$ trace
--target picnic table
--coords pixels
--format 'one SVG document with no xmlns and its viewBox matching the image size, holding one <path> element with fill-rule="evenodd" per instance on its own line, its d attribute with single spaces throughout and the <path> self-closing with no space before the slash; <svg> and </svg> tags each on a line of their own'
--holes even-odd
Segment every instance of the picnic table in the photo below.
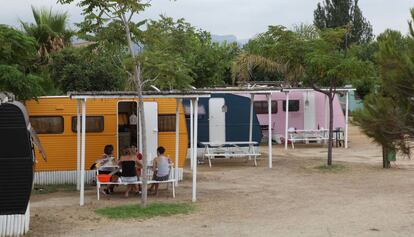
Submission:
<svg viewBox="0 0 414 237">
<path fill-rule="evenodd" d="M 168 184 L 172 183 L 172 194 L 175 199 L 175 185 L 176 179 L 174 169 L 175 169 L 173 164 L 170 164 L 169 176 L 168 180 L 161 181 L 157 181 L 152 179 L 153 173 L 152 169 L 152 165 L 148 165 L 147 178 L 148 176 L 148 184 L 152 184 L 156 183 L 160 184 L 164 183 L 167 184 L 167 190 L 168 188 Z M 142 184 L 142 174 L 138 181 L 132 182 L 125 182 L 120 179 L 114 182 L 110 181 L 100 181 L 99 178 L 99 169 L 97 169 L 96 172 L 96 182 L 97 200 L 100 200 L 100 190 L 103 184 L 104 185 L 119 185 L 138 184 Z M 119 172 L 122 168 L 117 165 L 107 165 L 106 168 L 112 168 L 112 172 L 108 175 L 113 175 Z M 143 173 L 142 170 L 141 168 L 141 173 Z"/>
<path fill-rule="evenodd" d="M 243 157 L 248 157 L 250 161 L 253 157 L 255 167 L 257 164 L 257 157 L 261 155 L 258 151 L 258 142 L 252 141 L 253 142 L 245 141 L 234 141 L 230 142 L 200 142 L 205 147 L 204 151 L 203 158 L 207 157 L 209 164 L 210 169 L 211 167 L 211 160 L 217 158 L 222 158 Z M 242 146 L 247 145 L 248 147 L 247 152 Z"/>
<path fill-rule="evenodd" d="M 308 129 L 310 130 L 305 129 L 301 130 L 293 129 L 289 129 L 288 132 L 288 141 L 290 141 L 293 149 L 295 148 L 294 145 L 295 142 L 304 142 L 307 144 L 312 141 L 316 142 L 321 143 L 327 140 L 328 140 L 328 135 L 329 130 L 325 129 Z"/>
<path fill-rule="evenodd" d="M 294 143 L 299 141 L 301 142 L 305 142 L 305 144 L 309 144 L 309 142 L 313 141 L 319 143 L 324 143 L 329 140 L 329 130 L 327 129 L 313 129 L 305 130 L 289 129 L 288 132 L 288 141 L 290 141 L 293 149 L 294 149 Z M 334 133 L 333 140 L 336 141 L 336 147 L 341 146 L 341 142 L 343 141 L 343 135 L 344 131 L 338 128 L 332 131 Z"/>
</svg>

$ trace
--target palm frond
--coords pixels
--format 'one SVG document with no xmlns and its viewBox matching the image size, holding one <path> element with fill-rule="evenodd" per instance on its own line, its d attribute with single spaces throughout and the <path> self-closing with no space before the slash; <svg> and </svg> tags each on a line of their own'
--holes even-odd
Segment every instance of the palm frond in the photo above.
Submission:
<svg viewBox="0 0 414 237">
<path fill-rule="evenodd" d="M 252 78 L 253 71 L 255 68 L 259 68 L 265 71 L 273 73 L 282 73 L 286 71 L 286 64 L 281 64 L 265 57 L 259 55 L 245 54 L 241 54 L 236 60 L 233 64 L 232 70 L 232 74 L 233 82 L 237 81 L 250 81 Z"/>
</svg>

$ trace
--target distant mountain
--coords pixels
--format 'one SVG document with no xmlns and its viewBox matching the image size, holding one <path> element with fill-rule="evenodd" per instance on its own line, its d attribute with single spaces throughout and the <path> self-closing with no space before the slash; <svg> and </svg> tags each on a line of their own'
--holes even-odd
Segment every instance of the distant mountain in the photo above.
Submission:
<svg viewBox="0 0 414 237">
<path fill-rule="evenodd" d="M 212 41 L 215 42 L 221 43 L 226 41 L 228 43 L 232 43 L 237 42 L 237 37 L 233 35 L 212 35 L 211 38 L 212 36 Z"/>
<path fill-rule="evenodd" d="M 229 43 L 233 43 L 235 42 L 241 47 L 249 41 L 249 39 L 238 39 L 236 36 L 232 35 L 211 35 L 212 41 L 215 42 L 221 43 L 225 42 Z"/>
</svg>

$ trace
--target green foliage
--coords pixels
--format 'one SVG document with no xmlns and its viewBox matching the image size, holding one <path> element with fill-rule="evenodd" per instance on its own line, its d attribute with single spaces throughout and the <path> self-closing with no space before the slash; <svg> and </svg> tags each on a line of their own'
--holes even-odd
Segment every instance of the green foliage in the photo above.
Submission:
<svg viewBox="0 0 414 237">
<path fill-rule="evenodd" d="M 110 58 L 103 54 L 99 54 L 86 48 L 74 49 L 76 48 L 68 48 L 52 55 L 52 62 L 49 67 L 51 76 L 63 92 L 74 91 L 102 91 L 121 90 L 124 88 L 126 77 L 124 70 L 118 65 L 110 60 Z"/>
<path fill-rule="evenodd" d="M 307 33 L 294 32 L 289 30 L 282 26 L 269 26 L 269 30 L 250 41 L 243 47 L 247 54 L 252 55 L 258 55 L 273 61 L 279 65 L 279 73 L 270 72 L 274 75 L 270 78 L 274 80 L 284 80 L 285 84 L 297 85 L 302 81 L 305 75 L 304 72 L 304 55 L 306 51 L 306 43 L 308 39 L 304 37 Z M 257 65 L 262 71 L 266 71 L 263 66 Z M 252 75 L 252 78 L 257 78 L 259 80 L 263 80 L 262 78 Z M 243 56 L 242 54 L 238 60 L 243 62 Z M 238 78 L 242 80 L 249 80 L 250 78 Z M 256 66 L 252 65 L 252 70 Z"/>
<path fill-rule="evenodd" d="M 383 147 L 383 158 L 384 168 L 389 168 L 388 154 L 396 148 L 400 151 L 406 154 L 410 154 L 410 148 L 406 141 L 406 136 L 414 136 L 414 79 L 413 75 L 414 69 L 414 40 L 412 36 L 403 36 L 399 31 L 387 30 L 379 36 L 377 44 L 378 51 L 375 55 L 375 59 L 377 66 L 380 79 L 376 89 L 371 95 L 367 96 L 364 102 L 364 109 L 356 112 L 354 116 L 354 122 L 360 126 L 365 134 L 366 134 Z"/>
<path fill-rule="evenodd" d="M 45 93 L 41 85 L 43 81 L 42 78 L 31 73 L 33 63 L 36 59 L 36 44 L 34 39 L 17 30 L 11 28 L 4 25 L 0 25 L 0 91 L 6 91 L 11 92 L 15 95 L 17 99 L 22 100 L 34 98 Z"/>
<path fill-rule="evenodd" d="M 67 25 L 68 23 L 68 14 L 66 13 L 53 12 L 51 8 L 40 8 L 38 9 L 32 6 L 32 12 L 35 22 L 36 23 L 27 23 L 20 21 L 24 31 L 30 36 L 34 37 L 38 44 L 38 51 L 44 60 L 48 60 L 48 56 L 51 52 L 60 50 L 66 46 L 70 44 L 71 37 L 74 35 L 74 32 L 68 29 Z"/>
<path fill-rule="evenodd" d="M 306 67 L 307 79 L 304 84 L 328 87 L 336 87 L 343 86 L 348 83 L 357 82 L 361 80 L 369 80 L 375 73 L 374 67 L 372 63 L 368 61 L 364 61 L 341 49 L 341 43 L 342 43 L 346 33 L 346 29 L 328 29 L 323 31 L 320 38 L 310 42 L 306 56 Z"/>
<path fill-rule="evenodd" d="M 42 81 L 42 78 L 31 74 L 26 74 L 18 69 L 16 66 L 12 66 L 8 65 L 0 64 L 0 91 L 6 91 L 11 92 L 15 95 L 18 100 L 24 100 L 37 97 L 38 96 L 44 94 L 44 90 L 40 85 Z"/>
<path fill-rule="evenodd" d="M 191 84 L 198 87 L 223 85 L 225 80 L 229 81 L 226 75 L 230 70 L 232 60 L 238 52 L 238 47 L 234 44 L 220 44 L 212 42 L 210 34 L 204 31 L 198 30 L 182 19 L 175 20 L 161 15 L 161 19 L 157 21 L 153 20 L 148 22 L 146 31 L 142 32 L 143 40 L 143 51 L 140 57 L 143 67 L 143 71 L 147 78 L 153 78 L 157 77 L 157 81 L 153 83 L 161 88 L 187 88 Z"/>
<path fill-rule="evenodd" d="M 126 205 L 114 207 L 97 209 L 95 212 L 106 217 L 114 219 L 147 219 L 159 216 L 168 216 L 180 214 L 188 214 L 194 211 L 194 206 L 184 203 L 173 204 L 167 203 L 153 203 L 144 208 L 143 208 L 135 204 L 131 205 Z"/>
<path fill-rule="evenodd" d="M 395 101 L 391 98 L 383 97 L 377 94 L 369 94 L 364 101 L 364 109 L 358 110 L 354 112 L 354 123 L 360 126 L 363 132 L 368 136 L 372 138 L 376 142 L 384 146 L 392 146 L 393 142 L 401 138 L 401 126 L 402 128 L 401 120 L 399 116 L 400 112 L 398 107 L 395 106 Z"/>
<path fill-rule="evenodd" d="M 320 30 L 316 27 L 313 25 L 301 23 L 302 24 L 294 25 L 292 31 L 296 34 L 299 39 L 304 40 L 313 40 L 319 38 Z"/>
<path fill-rule="evenodd" d="M 348 27 L 351 29 L 349 34 L 347 40 L 342 47 L 346 47 L 352 43 L 366 43 L 370 42 L 373 38 L 372 27 L 370 23 L 365 19 L 358 5 L 358 0 L 324 0 L 322 4 L 318 3 L 316 10 L 314 12 L 314 23 L 316 27 L 322 30 L 332 28 L 344 27 Z"/>
<path fill-rule="evenodd" d="M 35 39 L 31 37 L 26 35 L 19 31 L 9 27 L 5 25 L 0 25 L 0 64 L 17 65 L 24 71 L 28 70 L 29 68 L 27 65 L 31 63 L 36 57 L 36 44 Z"/>
</svg>

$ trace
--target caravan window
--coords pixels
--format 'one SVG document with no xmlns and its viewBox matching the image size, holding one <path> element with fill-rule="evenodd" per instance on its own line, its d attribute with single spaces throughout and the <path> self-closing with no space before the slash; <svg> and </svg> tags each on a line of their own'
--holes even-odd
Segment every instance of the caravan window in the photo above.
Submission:
<svg viewBox="0 0 414 237">
<path fill-rule="evenodd" d="M 86 132 L 89 133 L 99 133 L 104 131 L 104 116 L 86 116 Z M 72 131 L 76 133 L 77 131 L 77 118 L 78 117 L 74 116 L 72 118 Z"/>
<path fill-rule="evenodd" d="M 41 134 L 60 134 L 64 132 L 64 120 L 62 116 L 31 116 L 30 118 L 30 122 L 36 133 Z"/>
<path fill-rule="evenodd" d="M 299 107 L 300 103 L 299 100 L 289 100 L 289 112 L 295 112 L 299 111 L 300 107 L 300 105 Z M 283 111 L 286 112 L 286 100 L 284 100 L 283 103 Z"/>
<path fill-rule="evenodd" d="M 176 126 L 176 115 L 174 114 L 170 114 L 172 115 L 159 115 L 158 118 L 158 128 L 159 132 L 175 132 Z"/>
<path fill-rule="evenodd" d="M 254 104 L 254 108 L 257 114 L 268 114 L 268 102 L 266 101 L 255 101 Z M 278 112 L 277 101 L 271 101 L 271 112 L 272 114 L 276 114 Z"/>
</svg>

